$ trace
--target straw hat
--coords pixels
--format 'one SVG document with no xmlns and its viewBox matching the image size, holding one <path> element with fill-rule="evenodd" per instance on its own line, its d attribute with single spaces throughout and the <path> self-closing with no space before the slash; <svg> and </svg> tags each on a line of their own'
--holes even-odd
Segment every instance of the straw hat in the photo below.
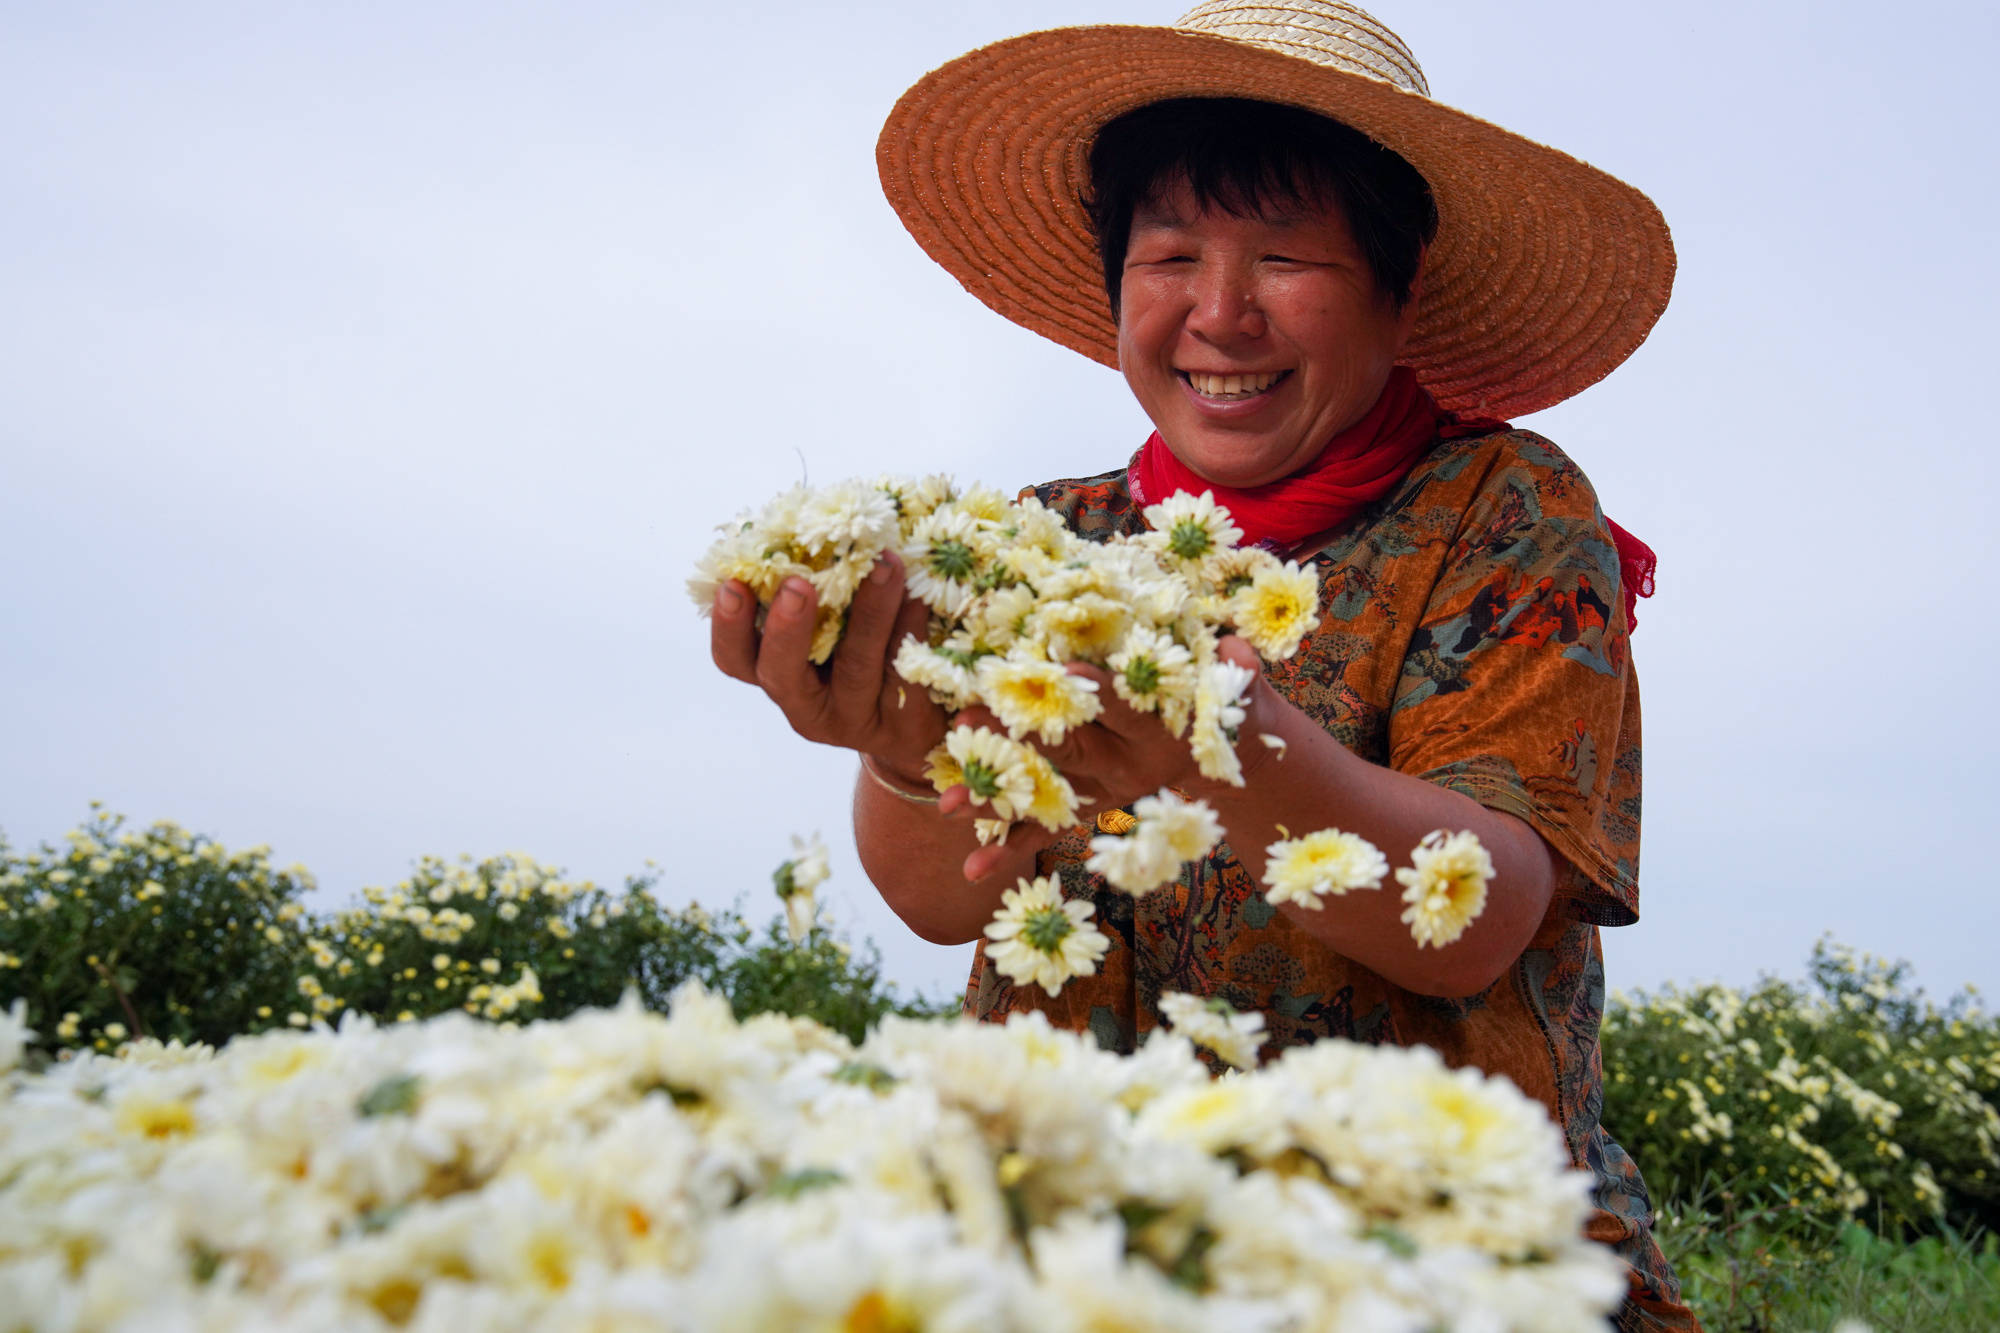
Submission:
<svg viewBox="0 0 2000 1333">
<path fill-rule="evenodd" d="M 877 143 L 877 161 L 885 193 L 916 240 L 976 297 L 1009 319 L 1106 365 L 1117 366 L 1116 336 L 1091 226 L 1079 202 L 1091 141 L 1105 122 L 1145 104 L 1180 97 L 1247 97 L 1305 108 L 1349 124 L 1405 157 L 1430 183 L 1439 209 L 1441 229 L 1426 258 L 1418 322 L 1403 359 L 1445 407 L 1501 417 L 1532 412 L 1568 398 L 1608 374 L 1643 341 L 1667 304 L 1676 263 L 1668 230 L 1657 208 L 1639 191 L 1576 159 L 1433 101 L 1415 57 L 1386 26 L 1343 0 L 1204 0 L 1172 27 L 1094 26 L 1035 32 L 976 50 L 926 75 L 894 106 Z"/>
</svg>

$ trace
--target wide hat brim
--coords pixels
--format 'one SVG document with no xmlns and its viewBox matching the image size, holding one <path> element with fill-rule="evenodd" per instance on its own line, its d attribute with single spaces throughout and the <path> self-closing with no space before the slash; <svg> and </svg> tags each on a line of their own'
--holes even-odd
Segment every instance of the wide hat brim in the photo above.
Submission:
<svg viewBox="0 0 2000 1333">
<path fill-rule="evenodd" d="M 1087 154 L 1099 128 L 1120 114 L 1162 99 L 1189 97 L 1251 98 L 1305 108 L 1351 125 L 1409 160 L 1432 186 L 1440 216 L 1438 237 L 1426 255 L 1418 318 L 1403 359 L 1445 408 L 1505 418 L 1552 406 L 1608 375 L 1643 342 L 1667 304 L 1676 267 L 1670 234 L 1658 209 L 1638 190 L 1579 160 L 1387 82 L 1332 68 L 1232 37 L 1153 26 L 1108 25 L 1035 32 L 977 49 L 928 74 L 899 99 L 877 141 L 878 170 L 888 199 L 920 246 L 976 297 L 1003 316 L 1106 365 L 1117 366 L 1117 342 L 1092 229 L 1078 197 L 1088 180 Z"/>
</svg>

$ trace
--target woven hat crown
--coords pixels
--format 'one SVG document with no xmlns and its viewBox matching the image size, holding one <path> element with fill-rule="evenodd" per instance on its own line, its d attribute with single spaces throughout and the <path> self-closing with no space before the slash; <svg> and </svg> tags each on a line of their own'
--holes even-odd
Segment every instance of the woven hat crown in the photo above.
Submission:
<svg viewBox="0 0 2000 1333">
<path fill-rule="evenodd" d="M 1189 11 L 1174 26 L 1181 30 L 1227 37 L 1332 68 L 1383 81 L 1406 91 L 1429 97 L 1429 86 L 1415 57 L 1397 35 L 1362 9 L 1338 0 L 1304 0 L 1282 5 L 1241 3 L 1237 0 L 1206 0 Z"/>
</svg>

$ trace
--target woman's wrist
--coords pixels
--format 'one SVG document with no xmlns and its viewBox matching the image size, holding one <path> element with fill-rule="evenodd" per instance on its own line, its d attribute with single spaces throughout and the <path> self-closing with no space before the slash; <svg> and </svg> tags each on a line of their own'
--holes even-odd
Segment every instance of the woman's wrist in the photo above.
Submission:
<svg viewBox="0 0 2000 1333">
<path fill-rule="evenodd" d="M 877 757 L 864 752 L 859 755 L 861 770 L 870 780 L 888 792 L 906 801 L 921 804 L 934 805 L 938 803 L 939 796 L 927 779 L 910 775 Z"/>
</svg>

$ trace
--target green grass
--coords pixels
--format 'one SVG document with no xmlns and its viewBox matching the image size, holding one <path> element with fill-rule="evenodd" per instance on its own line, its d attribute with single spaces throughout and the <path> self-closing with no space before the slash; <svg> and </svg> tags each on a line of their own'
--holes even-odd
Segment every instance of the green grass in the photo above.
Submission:
<svg viewBox="0 0 2000 1333">
<path fill-rule="evenodd" d="M 1681 1276 L 1686 1298 L 1711 1333 L 1826 1333 L 1842 1320 L 1860 1320 L 1876 1333 L 1991 1333 L 2000 1328 L 2000 1237 L 1931 1236 L 1908 1242 L 1886 1239 L 1851 1221 L 1828 1234 L 1803 1231 L 1774 1209 L 1759 1209 L 1728 1219 L 1705 1213 L 1668 1214 L 1662 1218 L 1660 1237 Z"/>
</svg>

